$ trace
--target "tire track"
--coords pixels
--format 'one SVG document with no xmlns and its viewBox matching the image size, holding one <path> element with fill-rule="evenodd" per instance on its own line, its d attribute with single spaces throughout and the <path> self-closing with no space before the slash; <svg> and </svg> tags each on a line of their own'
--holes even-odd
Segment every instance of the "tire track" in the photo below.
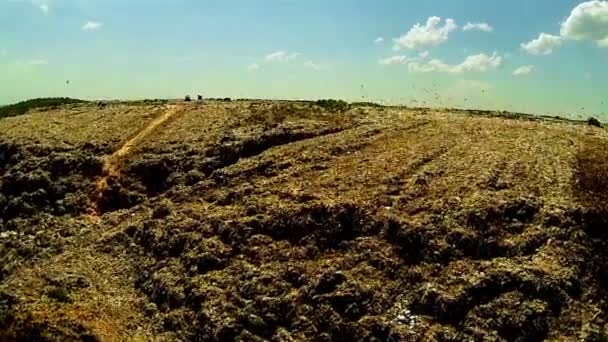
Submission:
<svg viewBox="0 0 608 342">
<path fill-rule="evenodd" d="M 108 182 L 112 178 L 118 178 L 120 175 L 120 171 L 123 161 L 129 157 L 135 148 L 143 142 L 146 138 L 155 133 L 157 129 L 170 120 L 175 118 L 180 114 L 184 112 L 184 105 L 167 105 L 167 110 L 147 124 L 132 137 L 122 144 L 120 148 L 110 155 L 105 158 L 103 166 L 103 175 L 96 183 L 92 211 L 94 216 L 100 216 L 99 204 L 103 199 L 105 190 L 109 188 Z"/>
</svg>

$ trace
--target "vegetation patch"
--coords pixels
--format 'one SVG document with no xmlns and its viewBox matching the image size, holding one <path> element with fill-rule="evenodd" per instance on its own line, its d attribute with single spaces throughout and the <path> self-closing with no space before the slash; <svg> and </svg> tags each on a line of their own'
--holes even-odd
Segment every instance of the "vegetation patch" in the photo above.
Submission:
<svg viewBox="0 0 608 342">
<path fill-rule="evenodd" d="M 344 112 L 350 109 L 350 104 L 342 100 L 328 99 L 322 99 L 314 102 L 315 105 L 320 107 L 330 112 L 337 112 L 339 113 Z"/>
<path fill-rule="evenodd" d="M 602 126 L 599 120 L 593 117 L 592 117 L 587 120 L 588 125 L 597 127 L 601 128 Z"/>
<path fill-rule="evenodd" d="M 87 101 L 81 100 L 64 97 L 62 98 L 40 98 L 32 99 L 24 101 L 14 104 L 0 107 L 0 118 L 11 117 L 17 116 L 25 114 L 29 111 L 35 109 L 41 109 L 52 110 L 64 105 L 70 104 L 74 104 L 83 103 Z"/>
</svg>

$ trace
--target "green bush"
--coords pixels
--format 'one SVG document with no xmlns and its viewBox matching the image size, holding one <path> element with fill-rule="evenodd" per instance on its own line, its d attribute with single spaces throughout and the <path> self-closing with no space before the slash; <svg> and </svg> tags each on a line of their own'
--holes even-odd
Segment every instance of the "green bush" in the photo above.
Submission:
<svg viewBox="0 0 608 342">
<path fill-rule="evenodd" d="M 82 100 L 69 98 L 63 97 L 65 98 L 42 98 L 32 99 L 24 101 L 14 104 L 0 107 L 0 118 L 16 116 L 22 115 L 33 109 L 42 108 L 46 108 L 53 109 L 59 106 L 69 104 L 80 103 L 87 102 Z"/>
<path fill-rule="evenodd" d="M 350 105 L 357 107 L 367 107 L 380 108 L 385 107 L 384 105 L 373 102 L 354 102 Z"/>
<path fill-rule="evenodd" d="M 587 342 L 608 342 L 608 333 L 607 333 L 603 331 L 594 331 L 582 341 Z"/>
<path fill-rule="evenodd" d="M 53 286 L 48 288 L 46 292 L 47 296 L 56 300 L 59 302 L 66 303 L 64 302 L 69 302 L 70 298 L 69 297 L 69 291 L 66 287 L 60 286 Z"/>
<path fill-rule="evenodd" d="M 588 125 L 598 127 L 602 127 L 602 126 L 598 119 L 594 118 L 595 117 L 590 117 L 587 121 Z"/>
<path fill-rule="evenodd" d="M 342 100 L 328 99 L 321 99 L 323 100 L 318 100 L 314 102 L 314 104 L 328 111 L 333 112 L 344 112 L 350 109 L 350 105 L 346 102 Z"/>
</svg>

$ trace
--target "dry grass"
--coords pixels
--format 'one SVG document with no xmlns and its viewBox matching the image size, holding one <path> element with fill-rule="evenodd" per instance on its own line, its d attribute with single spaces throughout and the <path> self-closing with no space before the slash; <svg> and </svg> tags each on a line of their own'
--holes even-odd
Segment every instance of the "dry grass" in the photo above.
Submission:
<svg viewBox="0 0 608 342">
<path fill-rule="evenodd" d="M 575 169 L 574 188 L 577 196 L 586 206 L 604 209 L 608 209 L 608 141 L 601 139 L 588 139 L 583 142 L 582 146 L 577 152 L 575 162 Z"/>
<path fill-rule="evenodd" d="M 74 105 L 49 112 L 34 112 L 18 117 L 7 118 L 0 120 L 0 130 L 3 138 L 12 138 L 22 142 L 35 142 L 55 146 L 79 146 L 87 143 L 115 145 L 121 142 L 138 130 L 146 123 L 165 110 L 165 106 L 156 104 L 144 105 L 128 105 L 120 103 L 109 104 L 103 107 L 88 103 L 90 104 Z"/>
</svg>

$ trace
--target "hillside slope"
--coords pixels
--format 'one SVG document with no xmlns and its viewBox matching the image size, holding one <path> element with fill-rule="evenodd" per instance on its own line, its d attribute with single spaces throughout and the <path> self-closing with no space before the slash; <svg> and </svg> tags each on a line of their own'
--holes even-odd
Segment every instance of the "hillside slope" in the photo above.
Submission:
<svg viewBox="0 0 608 342">
<path fill-rule="evenodd" d="M 543 341 L 602 341 L 607 324 L 608 252 L 604 200 L 608 134 L 603 129 L 559 121 L 509 119 L 433 110 L 357 107 L 338 114 L 307 103 L 260 101 L 235 102 L 82 104 L 0 120 L 0 340 L 203 341 Z"/>
</svg>

